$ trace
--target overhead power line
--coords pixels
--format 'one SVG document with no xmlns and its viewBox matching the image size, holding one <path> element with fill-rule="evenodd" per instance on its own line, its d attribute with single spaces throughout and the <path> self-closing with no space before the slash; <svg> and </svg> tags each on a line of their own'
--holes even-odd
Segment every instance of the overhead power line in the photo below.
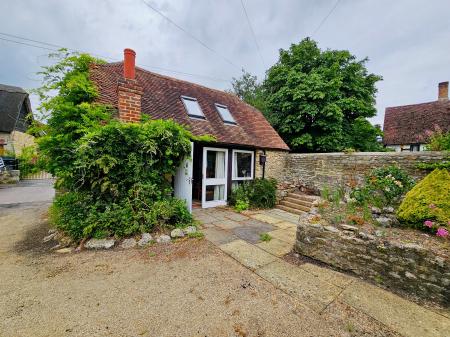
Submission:
<svg viewBox="0 0 450 337">
<path fill-rule="evenodd" d="M 331 9 L 328 13 L 322 20 L 316 28 L 311 35 L 312 38 L 319 30 L 322 26 L 327 20 L 329 17 L 334 11 L 340 2 L 342 0 L 337 0 L 333 7 Z"/>
<path fill-rule="evenodd" d="M 196 41 L 211 52 L 217 55 L 229 64 L 239 69 L 241 68 L 230 60 L 209 46 L 199 38 L 192 34 L 181 26 L 175 22 L 159 10 L 146 1 L 142 0 L 143 3 L 148 7 L 166 20 L 173 25 L 182 31 L 191 38 Z"/>
<path fill-rule="evenodd" d="M 56 52 L 62 49 L 66 49 L 70 51 L 81 53 L 88 53 L 99 58 L 112 61 L 117 61 L 116 59 L 106 56 L 87 52 L 65 47 L 60 45 L 50 43 L 27 38 L 19 36 L 6 33 L 0 32 L 1 35 L 14 38 L 16 40 L 5 38 L 0 36 L 0 41 L 3 41 L 17 44 L 41 49 Z M 213 81 L 222 82 L 230 82 L 230 80 L 204 75 L 192 73 L 170 69 L 162 67 L 146 65 L 147 64 L 138 64 L 138 66 L 147 68 L 160 70 L 172 73 L 195 77 L 202 78 Z M 24 40 L 22 41 L 16 41 L 18 40 Z M 22 42 L 27 41 L 29 42 Z"/>
<path fill-rule="evenodd" d="M 266 66 L 266 65 L 263 57 L 257 40 L 256 35 L 254 31 L 250 20 L 246 9 L 244 4 L 243 0 L 241 0 L 241 4 L 250 29 L 253 37 L 254 42 L 256 46 L 257 51 L 260 57 L 262 63 L 265 68 Z"/>
</svg>

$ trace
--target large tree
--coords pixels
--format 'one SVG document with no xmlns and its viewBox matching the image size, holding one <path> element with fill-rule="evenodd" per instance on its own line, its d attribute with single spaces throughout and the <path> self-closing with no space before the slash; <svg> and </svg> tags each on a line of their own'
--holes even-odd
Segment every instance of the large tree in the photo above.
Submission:
<svg viewBox="0 0 450 337">
<path fill-rule="evenodd" d="M 298 44 L 294 44 L 287 50 L 280 50 L 279 61 L 267 71 L 267 75 L 262 87 L 265 104 L 265 113 L 271 123 L 292 150 L 306 152 L 325 152 L 340 151 L 346 148 L 353 148 L 360 151 L 372 151 L 381 149 L 376 140 L 376 136 L 380 134 L 380 130 L 370 124 L 365 118 L 376 116 L 375 101 L 375 95 L 377 91 L 375 85 L 382 77 L 368 72 L 366 68 L 367 58 L 359 60 L 347 50 L 320 50 L 316 42 L 307 37 Z"/>
<path fill-rule="evenodd" d="M 260 82 L 258 82 L 257 77 L 246 71 L 242 68 L 242 75 L 238 78 L 233 77 L 231 83 L 232 89 L 227 91 L 236 95 L 242 100 L 247 103 L 253 106 L 263 112 L 265 112 L 266 108 L 263 88 Z"/>
</svg>

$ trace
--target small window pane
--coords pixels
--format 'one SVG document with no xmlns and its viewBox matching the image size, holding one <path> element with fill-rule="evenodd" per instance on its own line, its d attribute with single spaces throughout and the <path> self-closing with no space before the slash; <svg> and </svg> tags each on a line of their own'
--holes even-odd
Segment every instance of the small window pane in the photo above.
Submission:
<svg viewBox="0 0 450 337">
<path fill-rule="evenodd" d="M 207 153 L 206 174 L 206 178 L 224 178 L 225 176 L 225 152 L 221 151 L 209 151 L 208 149 Z"/>
<path fill-rule="evenodd" d="M 252 176 L 251 168 L 252 160 L 252 153 L 238 152 L 234 152 L 234 171 L 235 177 L 233 178 L 251 178 Z"/>
<path fill-rule="evenodd" d="M 225 185 L 207 185 L 205 189 L 206 191 L 205 200 L 208 201 L 217 201 L 224 200 Z"/>
<path fill-rule="evenodd" d="M 223 121 L 226 122 L 235 124 L 236 123 L 228 108 L 226 106 L 218 105 L 216 103 L 216 107 Z"/>
<path fill-rule="evenodd" d="M 204 115 L 196 99 L 192 99 L 184 97 L 182 97 L 183 102 L 185 106 L 189 116 L 204 118 Z"/>
</svg>

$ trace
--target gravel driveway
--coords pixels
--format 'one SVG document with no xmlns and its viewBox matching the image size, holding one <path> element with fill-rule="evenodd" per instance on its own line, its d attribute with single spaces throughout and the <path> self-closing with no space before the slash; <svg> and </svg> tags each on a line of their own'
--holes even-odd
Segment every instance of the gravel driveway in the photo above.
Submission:
<svg viewBox="0 0 450 337">
<path fill-rule="evenodd" d="M 80 253 L 58 254 L 51 251 L 52 241 L 43 245 L 42 240 L 49 229 L 46 217 L 48 202 L 33 202 L 0 207 L 0 326 L 0 336 L 171 336 L 239 336 L 395 336 L 386 327 L 346 305 L 336 302 L 320 313 L 314 312 L 259 277 L 220 251 L 204 239 L 192 239 L 167 245 L 154 245 L 146 249 L 115 250 L 99 252 L 85 251 Z"/>
</svg>

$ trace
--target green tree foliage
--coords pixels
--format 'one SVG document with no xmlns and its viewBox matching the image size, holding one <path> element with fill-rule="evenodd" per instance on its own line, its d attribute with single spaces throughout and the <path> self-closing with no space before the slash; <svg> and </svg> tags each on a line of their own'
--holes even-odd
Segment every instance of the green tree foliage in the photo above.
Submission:
<svg viewBox="0 0 450 337">
<path fill-rule="evenodd" d="M 398 219 L 403 223 L 409 226 L 423 229 L 424 221 L 435 221 L 439 224 L 445 226 L 450 226 L 450 174 L 448 170 L 442 169 L 436 169 L 429 174 L 407 193 L 397 212 Z"/>
<path fill-rule="evenodd" d="M 262 85 L 258 82 L 257 77 L 242 69 L 242 73 L 241 77 L 237 78 L 233 77 L 232 82 L 232 89 L 228 92 L 236 94 L 240 99 L 264 113 L 266 110 L 266 104 L 264 98 L 264 93 Z"/>
<path fill-rule="evenodd" d="M 264 93 L 267 109 L 266 114 L 270 122 L 288 144 L 294 151 L 315 152 L 322 152 L 339 151 L 345 148 L 354 148 L 361 151 L 371 151 L 379 148 L 376 142 L 376 135 L 380 134 L 380 130 L 370 125 L 366 119 L 375 116 L 376 112 L 375 106 L 376 82 L 382 79 L 379 75 L 369 74 L 365 65 L 368 59 L 358 60 L 347 50 L 320 50 L 315 41 L 306 38 L 298 44 L 293 44 L 289 50 L 280 50 L 279 61 L 268 70 L 266 79 L 264 83 Z M 360 139 L 365 139 L 361 144 Z"/>
<path fill-rule="evenodd" d="M 45 159 L 47 170 L 57 177 L 57 185 L 63 193 L 56 198 L 50 212 L 51 218 L 57 227 L 65 231 L 76 241 L 86 237 L 123 236 L 159 228 L 187 225 L 192 222 L 192 217 L 183 201 L 171 197 L 172 190 L 170 182 L 170 178 L 185 157 L 190 155 L 190 143 L 194 138 L 190 132 L 173 121 L 153 120 L 144 119 L 140 124 L 122 123 L 112 118 L 112 108 L 94 102 L 98 92 L 89 79 L 89 68 L 91 64 L 102 62 L 85 54 L 76 55 L 58 54 L 59 60 L 55 65 L 43 69 L 44 85 L 38 91 L 42 100 L 41 110 L 48 115 L 48 124 L 44 129 L 45 135 L 38 140 L 39 150 Z M 201 140 L 211 139 L 206 137 Z"/>
<path fill-rule="evenodd" d="M 34 125 L 41 131 L 35 131 L 45 136 L 38 138 L 39 152 L 47 164 L 46 170 L 58 178 L 58 185 L 68 187 L 74 184 L 73 175 L 76 151 L 78 145 L 77 141 L 91 129 L 107 123 L 111 120 L 111 111 L 107 106 L 95 104 L 94 101 L 98 94 L 96 88 L 91 82 L 88 75 L 89 65 L 93 63 L 105 63 L 102 61 L 94 58 L 87 54 L 70 54 L 63 51 L 50 55 L 59 61 L 55 64 L 44 68 L 42 72 L 44 83 L 36 92 L 40 95 L 41 104 L 38 109 L 47 121 L 47 124 Z"/>
</svg>

